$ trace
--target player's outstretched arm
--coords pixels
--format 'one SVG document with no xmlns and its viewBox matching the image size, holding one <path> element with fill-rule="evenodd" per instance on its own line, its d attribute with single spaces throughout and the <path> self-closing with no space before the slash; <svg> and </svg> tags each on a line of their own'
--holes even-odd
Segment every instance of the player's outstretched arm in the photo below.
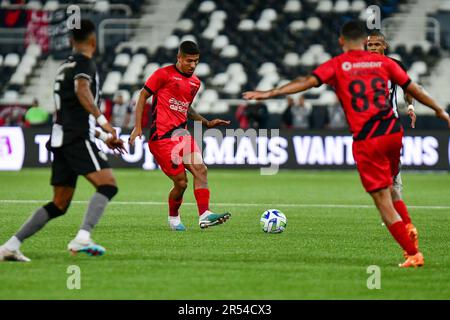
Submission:
<svg viewBox="0 0 450 320">
<path fill-rule="evenodd" d="M 151 94 L 144 88 L 140 90 L 140 91 L 138 99 L 136 103 L 135 114 L 135 126 L 130 136 L 129 141 L 130 144 L 133 145 L 135 140 L 139 135 L 140 139 L 142 135 L 142 116 L 145 104 L 147 100 L 147 99 L 151 97 Z"/>
<path fill-rule="evenodd" d="M 292 94 L 304 91 L 316 86 L 320 84 L 317 78 L 313 76 L 308 76 L 306 77 L 300 77 L 283 86 L 271 90 L 263 91 L 249 91 L 243 93 L 243 98 L 247 100 L 262 100 L 284 95 Z"/>
<path fill-rule="evenodd" d="M 96 119 L 98 124 L 102 127 L 102 129 L 111 134 L 116 138 L 117 136 L 115 129 L 111 125 L 106 119 L 97 106 L 96 106 L 94 98 L 90 89 L 90 83 L 88 79 L 83 78 L 79 78 L 75 80 L 75 93 L 80 103 L 86 111 L 93 115 Z"/>
<path fill-rule="evenodd" d="M 204 125 L 209 128 L 217 127 L 218 126 L 229 125 L 231 121 L 228 121 L 220 119 L 215 119 L 210 121 L 205 118 L 198 113 L 192 106 L 189 106 L 188 111 L 188 118 L 194 121 L 199 121 Z"/>
<path fill-rule="evenodd" d="M 418 101 L 423 104 L 434 110 L 436 114 L 436 116 L 446 121 L 450 129 L 450 117 L 448 113 L 430 96 L 420 87 L 416 83 L 412 82 L 406 87 L 405 91 L 413 97 Z"/>
</svg>

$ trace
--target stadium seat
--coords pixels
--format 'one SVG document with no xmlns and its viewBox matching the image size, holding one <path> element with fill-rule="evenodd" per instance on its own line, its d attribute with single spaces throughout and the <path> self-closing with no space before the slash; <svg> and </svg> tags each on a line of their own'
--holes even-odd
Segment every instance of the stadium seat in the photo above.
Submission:
<svg viewBox="0 0 450 320">
<path fill-rule="evenodd" d="M 288 0 L 285 5 L 283 11 L 287 13 L 299 13 L 302 9 L 302 5 L 300 1 L 298 0 Z"/>
<path fill-rule="evenodd" d="M 211 71 L 209 65 L 206 63 L 199 63 L 197 66 L 196 71 L 196 75 L 200 78 L 206 77 L 210 75 Z"/>
<path fill-rule="evenodd" d="M 212 45 L 212 49 L 219 50 L 220 50 L 226 47 L 229 43 L 228 37 L 225 35 L 218 35 L 213 41 Z"/>
<path fill-rule="evenodd" d="M 287 52 L 283 60 L 283 62 L 286 66 L 291 67 L 295 67 L 299 64 L 300 60 L 300 58 L 298 54 L 294 52 Z"/>
<path fill-rule="evenodd" d="M 255 23 L 253 20 L 249 19 L 242 19 L 239 24 L 237 29 L 240 31 L 251 31 L 255 29 Z"/>
<path fill-rule="evenodd" d="M 6 67 L 11 67 L 16 68 L 20 61 L 20 57 L 18 54 L 14 53 L 10 53 L 8 54 L 7 54 L 4 60 L 4 61 L 3 65 Z"/>
<path fill-rule="evenodd" d="M 14 103 L 18 100 L 19 96 L 19 93 L 16 91 L 10 90 L 6 90 L 3 96 L 3 101 L 6 103 Z"/>
<path fill-rule="evenodd" d="M 270 31 L 272 27 L 270 21 L 265 19 L 261 19 L 256 22 L 256 29 L 260 31 Z"/>
<path fill-rule="evenodd" d="M 165 40 L 164 44 L 164 48 L 169 49 L 167 50 L 177 49 L 179 45 L 180 41 L 179 37 L 175 35 L 171 35 Z"/>
<path fill-rule="evenodd" d="M 314 31 L 316 31 L 320 29 L 321 27 L 321 20 L 319 18 L 315 17 L 310 17 L 306 22 L 306 27 L 311 30 Z"/>
<path fill-rule="evenodd" d="M 121 53 L 116 56 L 116 57 L 113 64 L 114 66 L 123 67 L 127 67 L 130 62 L 130 55 L 126 53 Z"/>
<path fill-rule="evenodd" d="M 193 20 L 185 18 L 187 19 L 182 19 L 178 21 L 176 25 L 176 29 L 181 31 L 184 33 L 191 32 L 194 26 Z"/>
<path fill-rule="evenodd" d="M 346 0 L 339 0 L 335 2 L 334 11 L 337 13 L 341 13 L 339 14 L 345 13 L 351 9 L 349 2 Z"/>
<path fill-rule="evenodd" d="M 420 76 L 426 74 L 427 72 L 427 66 L 425 62 L 423 61 L 415 61 L 411 66 L 410 71 L 414 73 L 415 73 Z"/>
<path fill-rule="evenodd" d="M 228 82 L 229 78 L 228 74 L 224 73 L 219 73 L 214 76 L 215 77 L 211 80 L 211 84 L 214 86 L 223 86 Z"/>
<path fill-rule="evenodd" d="M 332 11 L 333 7 L 333 2 L 329 0 L 322 0 L 324 1 L 320 1 L 317 7 L 317 12 L 322 13 L 329 13 Z"/>
<path fill-rule="evenodd" d="M 234 45 L 226 45 L 222 50 L 220 54 L 221 57 L 226 58 L 234 58 L 238 56 L 239 52 L 238 48 Z"/>
<path fill-rule="evenodd" d="M 198 9 L 199 12 L 204 13 L 209 13 L 216 9 L 216 5 L 214 1 L 203 1 L 200 5 Z"/>
<path fill-rule="evenodd" d="M 94 3 L 94 10 L 101 13 L 107 13 L 110 9 L 110 3 L 106 0 L 99 0 Z"/>
<path fill-rule="evenodd" d="M 142 75 L 145 78 L 149 77 L 152 74 L 161 66 L 157 63 L 150 63 L 146 65 Z"/>
<path fill-rule="evenodd" d="M 296 21 L 292 21 L 289 26 L 289 30 L 293 33 L 303 30 L 305 27 L 305 22 L 301 20 L 294 20 Z"/>
<path fill-rule="evenodd" d="M 238 95 L 240 92 L 241 94 L 241 87 L 238 83 L 233 81 L 229 81 L 225 86 L 224 85 L 223 92 L 231 95 Z"/>
<path fill-rule="evenodd" d="M 55 11 L 57 10 L 59 5 L 59 1 L 55 0 L 47 0 L 45 3 L 43 10 L 51 11 Z"/>
<path fill-rule="evenodd" d="M 362 0 L 353 0 L 353 1 L 351 5 L 351 11 L 354 12 L 360 12 L 366 9 L 367 8 L 367 4 Z"/>
</svg>

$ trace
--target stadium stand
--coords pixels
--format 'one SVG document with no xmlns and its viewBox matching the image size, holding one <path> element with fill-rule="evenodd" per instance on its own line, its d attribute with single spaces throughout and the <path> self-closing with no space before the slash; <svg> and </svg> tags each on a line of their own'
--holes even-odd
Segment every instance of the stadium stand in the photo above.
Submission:
<svg viewBox="0 0 450 320">
<path fill-rule="evenodd" d="M 416 2 L 404 0 L 367 1 L 361 0 L 265 0 L 190 0 L 168 36 L 154 51 L 147 45 L 131 46 L 129 41 L 133 35 L 108 37 L 104 54 L 97 57 L 104 98 L 111 99 L 118 90 L 126 91 L 131 98 L 151 73 L 159 67 L 174 63 L 178 45 L 182 41 L 188 39 L 198 42 L 201 52 L 201 62 L 198 66 L 196 73 L 203 83 L 196 101 L 196 107 L 200 113 L 225 113 L 232 119 L 242 92 L 255 88 L 263 90 L 277 86 L 300 75 L 306 75 L 315 67 L 341 52 L 337 37 L 341 24 L 353 18 L 365 19 L 367 15 L 366 9 L 368 5 L 379 5 L 383 19 L 393 16 Z M 450 45 L 449 1 L 442 1 L 441 5 L 431 15 L 441 22 L 442 49 L 435 44 L 407 46 L 408 39 L 392 48 L 389 54 L 403 62 L 412 78 L 420 82 L 429 76 Z M 19 48 L 13 52 L 0 51 L 0 67 L 2 71 L 0 79 L 1 101 L 14 101 L 22 94 L 35 67 L 46 58 L 34 45 L 25 50 Z M 145 1 L 126 1 L 133 15 L 127 17 L 115 6 L 126 2 L 119 0 L 84 1 L 92 6 L 85 11 L 97 24 L 108 18 L 123 18 L 124 23 L 116 28 L 127 28 L 126 18 L 139 18 L 141 9 Z M 313 105 L 325 107 L 336 102 L 330 88 L 323 86 L 309 92 L 305 97 Z M 28 6 L 50 11 L 70 1 L 28 1 Z M 277 119 L 287 106 L 284 98 L 267 102 L 268 111 Z M 275 119 L 272 126 L 277 126 Z"/>
</svg>

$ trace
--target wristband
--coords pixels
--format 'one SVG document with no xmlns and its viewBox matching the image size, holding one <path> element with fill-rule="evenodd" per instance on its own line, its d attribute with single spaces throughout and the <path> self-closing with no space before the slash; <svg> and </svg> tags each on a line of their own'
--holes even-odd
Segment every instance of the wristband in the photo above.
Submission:
<svg viewBox="0 0 450 320">
<path fill-rule="evenodd" d="M 99 125 L 103 127 L 105 125 L 109 122 L 108 121 L 103 114 L 99 116 L 96 120 Z"/>
<path fill-rule="evenodd" d="M 407 109 L 409 113 L 410 112 L 412 112 L 410 111 L 414 112 L 414 106 L 410 104 Z"/>
<path fill-rule="evenodd" d="M 109 139 L 113 137 L 114 136 L 110 133 L 108 133 L 101 131 L 99 131 L 99 136 L 98 138 L 104 142 L 105 142 Z"/>
</svg>

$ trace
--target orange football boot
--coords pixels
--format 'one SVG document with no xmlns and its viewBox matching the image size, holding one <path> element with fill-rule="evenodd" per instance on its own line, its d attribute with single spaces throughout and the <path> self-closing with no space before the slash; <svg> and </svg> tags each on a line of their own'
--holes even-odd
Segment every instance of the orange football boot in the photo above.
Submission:
<svg viewBox="0 0 450 320">
<path fill-rule="evenodd" d="M 424 258 L 422 253 L 420 252 L 418 252 L 418 253 L 414 255 L 408 256 L 405 262 L 401 264 L 399 264 L 399 267 L 403 268 L 414 267 L 414 268 L 423 266 L 424 264 Z"/>
<path fill-rule="evenodd" d="M 415 226 L 411 223 L 410 223 L 406 225 L 406 227 L 407 231 L 410 238 L 413 242 L 416 249 L 418 250 L 418 232 Z M 403 251 L 403 254 L 405 258 L 406 260 L 409 256 L 406 251 Z"/>
</svg>

